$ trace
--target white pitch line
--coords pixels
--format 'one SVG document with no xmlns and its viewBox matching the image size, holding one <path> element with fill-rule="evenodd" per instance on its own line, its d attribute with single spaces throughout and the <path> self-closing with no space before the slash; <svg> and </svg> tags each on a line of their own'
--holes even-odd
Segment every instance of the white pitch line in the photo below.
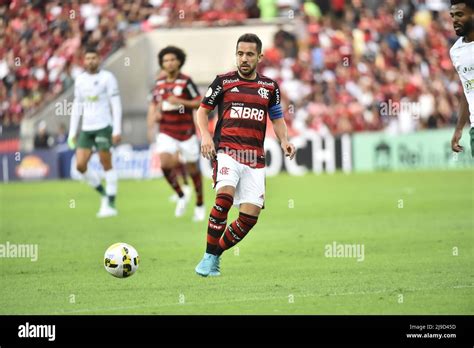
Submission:
<svg viewBox="0 0 474 348">
<path fill-rule="evenodd" d="M 196 303 L 194 302 L 189 302 L 182 304 L 176 302 L 174 303 L 170 303 L 151 305 L 148 304 L 131 306 L 97 308 L 93 309 L 81 309 L 69 311 L 63 311 L 50 313 L 50 315 L 70 314 L 77 313 L 98 312 L 133 309 L 144 308 L 146 307 L 150 309 L 173 306 L 188 306 L 196 304 L 201 305 L 207 305 L 224 304 L 236 302 L 267 301 L 287 298 L 282 296 L 274 296 L 270 297 L 249 298 L 241 299 L 236 299 L 223 301 L 203 302 Z M 296 294 L 294 298 L 320 297 L 333 296 L 367 295 L 393 292 L 395 293 L 400 291 L 397 289 L 382 289 L 382 290 L 340 293 L 320 294 Z M 473 284 L 469 285 L 459 285 L 451 287 L 414 288 L 402 289 L 403 292 L 412 292 L 434 290 L 451 289 L 474 288 Z"/>
</svg>

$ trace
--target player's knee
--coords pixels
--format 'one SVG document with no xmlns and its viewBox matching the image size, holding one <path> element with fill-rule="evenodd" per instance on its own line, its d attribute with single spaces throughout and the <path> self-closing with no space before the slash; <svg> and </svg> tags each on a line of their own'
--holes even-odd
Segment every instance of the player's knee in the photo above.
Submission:
<svg viewBox="0 0 474 348">
<path fill-rule="evenodd" d="M 87 170 L 87 164 L 85 163 L 77 163 L 76 168 L 80 173 L 85 173 Z"/>
<path fill-rule="evenodd" d="M 99 154 L 100 162 L 105 171 L 112 169 L 112 163 L 111 156 L 108 154 Z"/>
<path fill-rule="evenodd" d="M 109 163 L 105 164 L 102 164 L 104 171 L 108 171 L 112 169 L 112 165 Z"/>
<path fill-rule="evenodd" d="M 173 169 L 173 165 L 172 167 L 169 163 L 164 162 L 166 163 L 161 163 L 161 169 L 164 170 L 169 170 Z"/>
<path fill-rule="evenodd" d="M 187 163 L 186 168 L 188 172 L 190 175 L 194 175 L 199 173 L 199 167 L 197 163 Z"/>
<path fill-rule="evenodd" d="M 251 229 L 257 224 L 258 220 L 258 214 L 251 214 L 240 212 L 239 211 L 239 216 L 238 220 L 240 220 L 241 224 L 245 226 L 246 226 L 247 232 Z"/>
<path fill-rule="evenodd" d="M 112 164 L 110 160 L 101 160 L 101 164 L 104 170 L 107 171 L 111 169 L 112 169 Z"/>
<path fill-rule="evenodd" d="M 168 159 L 161 159 L 161 168 L 164 170 L 169 170 L 173 169 L 176 165 L 177 163 L 172 160 L 167 158 Z"/>
<path fill-rule="evenodd" d="M 175 162 L 174 158 L 172 157 L 174 156 L 173 154 L 165 153 L 160 153 L 160 165 L 162 170 L 166 170 L 173 169 L 173 165 Z"/>
<path fill-rule="evenodd" d="M 232 186 L 224 186 L 218 189 L 217 194 L 226 194 L 231 196 L 234 197 L 235 192 L 235 188 Z"/>
</svg>

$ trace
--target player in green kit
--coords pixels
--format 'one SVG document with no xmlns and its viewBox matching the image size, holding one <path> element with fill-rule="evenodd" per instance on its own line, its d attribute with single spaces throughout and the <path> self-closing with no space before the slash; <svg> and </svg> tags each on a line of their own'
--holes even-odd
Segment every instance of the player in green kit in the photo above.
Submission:
<svg viewBox="0 0 474 348">
<path fill-rule="evenodd" d="M 463 92 L 461 95 L 457 125 L 451 142 L 453 152 L 462 152 L 463 148 L 459 143 L 462 135 L 462 131 L 466 123 L 470 120 L 471 154 L 474 158 L 474 0 L 451 0 L 452 4 L 450 14 L 453 20 L 453 26 L 456 34 L 459 38 L 450 50 L 451 59 L 462 83 L 463 87 Z"/>
<path fill-rule="evenodd" d="M 96 215 L 100 218 L 118 215 L 115 205 L 115 198 L 117 193 L 118 179 L 117 173 L 112 167 L 112 158 L 110 148 L 121 141 L 121 126 L 122 110 L 117 81 L 111 72 L 99 69 L 100 58 L 95 48 L 87 48 L 84 57 L 85 71 L 76 79 L 74 89 L 74 101 L 73 105 L 68 139 L 68 143 L 71 148 L 76 148 L 76 167 L 88 184 L 97 190 L 102 196 L 100 210 Z M 88 167 L 88 163 L 94 149 L 98 152 L 100 160 L 105 172 L 105 179 L 106 185 L 104 190 L 99 174 Z M 78 137 L 76 136 L 81 115 L 83 119 L 81 132 Z"/>
</svg>

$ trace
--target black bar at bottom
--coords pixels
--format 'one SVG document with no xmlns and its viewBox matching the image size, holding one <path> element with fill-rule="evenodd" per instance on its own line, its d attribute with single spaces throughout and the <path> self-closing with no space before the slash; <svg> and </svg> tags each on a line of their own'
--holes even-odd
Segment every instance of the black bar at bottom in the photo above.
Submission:
<svg viewBox="0 0 474 348">
<path fill-rule="evenodd" d="M 210 346 L 282 344 L 289 347 L 305 345 L 345 346 L 350 347 L 373 345 L 379 346 L 474 347 L 474 316 L 132 316 L 128 315 L 108 316 L 0 316 L 0 347 L 5 348 L 17 346 L 81 346 L 88 347 L 101 344 L 129 344 L 140 347 L 146 343 L 169 346 L 184 344 L 191 346 L 205 345 Z"/>
</svg>

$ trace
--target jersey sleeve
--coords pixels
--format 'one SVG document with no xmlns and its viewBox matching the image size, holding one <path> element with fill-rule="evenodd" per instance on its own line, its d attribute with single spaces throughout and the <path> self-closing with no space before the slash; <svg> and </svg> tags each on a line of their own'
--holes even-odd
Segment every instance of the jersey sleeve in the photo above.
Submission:
<svg viewBox="0 0 474 348">
<path fill-rule="evenodd" d="M 109 78 L 107 84 L 107 93 L 110 99 L 111 98 L 117 96 L 119 96 L 119 92 L 118 85 L 116 78 L 111 74 L 110 73 Z"/>
<path fill-rule="evenodd" d="M 269 104 L 268 107 L 268 113 L 271 120 L 273 120 L 284 117 L 283 116 L 283 111 L 281 105 L 281 98 L 280 89 L 277 83 L 275 81 L 275 88 L 270 98 Z"/>
<path fill-rule="evenodd" d="M 209 87 L 206 93 L 201 102 L 201 107 L 211 110 L 212 110 L 219 104 L 223 97 L 223 91 L 222 81 L 221 79 L 218 75 Z"/>
<path fill-rule="evenodd" d="M 80 91 L 80 77 L 75 81 L 74 88 L 74 97 L 73 104 L 71 112 L 71 116 L 69 132 L 68 137 L 69 138 L 75 137 L 79 126 L 79 119 L 82 114 L 83 110 L 83 98 Z"/>
<path fill-rule="evenodd" d="M 114 75 L 110 72 L 109 77 L 107 84 L 107 94 L 109 97 L 112 109 L 112 125 L 113 131 L 112 135 L 120 135 L 121 133 L 122 107 L 120 97 L 117 81 Z"/>
<path fill-rule="evenodd" d="M 193 79 L 188 79 L 185 89 L 187 96 L 192 100 L 199 98 L 200 98 L 200 95 L 197 87 L 193 81 L 191 80 Z"/>
<path fill-rule="evenodd" d="M 151 89 L 149 94 L 148 97 L 148 102 L 151 103 L 157 104 L 161 99 L 161 96 L 159 92 L 159 88 L 156 85 Z"/>
<path fill-rule="evenodd" d="M 75 83 L 74 86 L 74 101 L 81 102 L 83 101 L 83 99 L 80 88 L 80 78 L 78 78 Z"/>
</svg>

